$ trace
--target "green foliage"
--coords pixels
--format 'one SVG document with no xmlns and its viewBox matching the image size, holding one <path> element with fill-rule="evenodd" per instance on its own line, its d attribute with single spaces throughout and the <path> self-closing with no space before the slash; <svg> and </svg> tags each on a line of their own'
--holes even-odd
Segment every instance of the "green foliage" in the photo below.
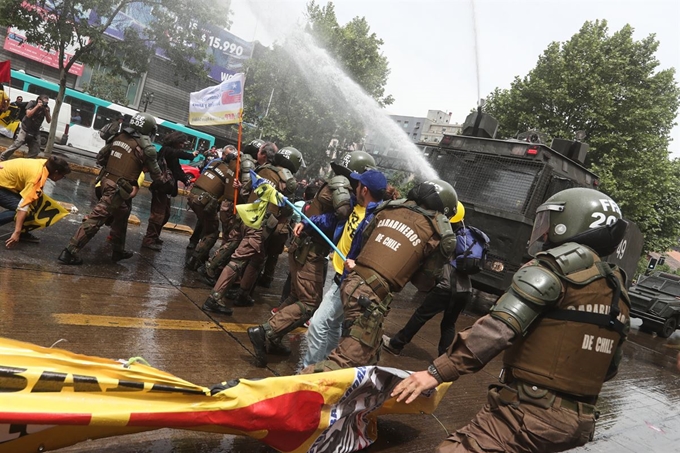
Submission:
<svg viewBox="0 0 680 453">
<path fill-rule="evenodd" d="M 60 89 L 53 115 L 58 116 L 65 90 L 67 73 L 76 60 L 89 65 L 105 67 L 114 75 L 126 78 L 146 71 L 150 60 L 158 49 L 175 64 L 175 78 L 201 78 L 207 75 L 205 64 L 207 43 L 203 41 L 203 26 L 228 26 L 229 2 L 214 2 L 207 0 L 95 0 L 63 0 L 54 2 L 54 10 L 45 11 L 45 2 L 41 0 L 3 0 L 0 4 L 0 26 L 13 26 L 26 31 L 27 41 L 63 56 L 66 49 L 70 47 L 75 48 L 74 55 L 68 62 L 59 57 Z M 152 19 L 147 28 L 140 30 L 130 27 L 125 29 L 123 40 L 112 39 L 104 33 L 119 12 L 143 6 L 150 6 Z M 57 121 L 52 121 L 46 154 L 50 153 L 56 129 Z M 92 12 L 101 20 L 90 20 Z"/>
<path fill-rule="evenodd" d="M 639 41 L 633 39 L 633 28 L 628 25 L 609 36 L 606 21 L 585 22 L 579 32 L 565 43 L 551 43 L 539 58 L 536 67 L 524 78 L 515 77 L 510 89 L 493 91 L 487 99 L 485 110 L 500 121 L 499 134 L 507 138 L 534 127 L 552 137 L 573 138 L 576 131 L 585 131 L 590 148 L 586 165 L 601 178 L 600 188 L 618 202 L 625 216 L 638 224 L 645 238 L 645 251 L 664 251 L 676 244 L 680 233 L 680 163 L 668 159 L 668 143 L 680 102 L 680 89 L 675 82 L 675 69 L 658 70 L 659 63 L 654 55 L 659 45 L 653 34 Z"/>
<path fill-rule="evenodd" d="M 122 105 L 127 105 L 128 101 L 126 96 L 127 92 L 127 84 L 125 80 L 119 76 L 113 75 L 109 73 L 99 72 L 92 75 L 92 77 L 89 83 L 84 86 L 84 91 L 96 97 L 104 99 Z"/>
<path fill-rule="evenodd" d="M 308 166 L 304 174 L 317 175 L 328 167 L 330 151 L 328 145 L 334 137 L 338 139 L 340 149 L 346 149 L 350 144 L 359 142 L 364 134 L 364 127 L 350 112 L 350 106 L 338 104 L 316 94 L 305 77 L 304 68 L 294 62 L 286 50 L 286 46 L 294 46 L 293 42 L 285 41 L 268 48 L 257 46 L 253 58 L 249 61 L 245 91 L 244 122 L 257 125 L 253 129 L 245 131 L 244 142 L 257 137 L 276 142 L 280 146 L 294 146 L 302 152 Z M 380 47 L 383 43 L 370 29 L 364 18 L 356 18 L 344 26 L 338 24 L 332 2 L 322 8 L 312 1 L 308 6 L 307 12 L 309 21 L 306 29 L 324 49 L 337 60 L 349 76 L 380 104 L 387 105 L 394 101 L 383 93 L 389 72 L 387 60 L 380 52 Z"/>
</svg>

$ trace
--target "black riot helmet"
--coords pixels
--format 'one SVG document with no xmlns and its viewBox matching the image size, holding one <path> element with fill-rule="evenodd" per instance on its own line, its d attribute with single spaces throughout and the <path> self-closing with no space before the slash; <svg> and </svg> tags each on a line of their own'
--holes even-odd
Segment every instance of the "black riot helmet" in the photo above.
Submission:
<svg viewBox="0 0 680 453">
<path fill-rule="evenodd" d="M 259 150 L 266 142 L 259 139 L 255 139 L 245 145 L 243 149 L 243 153 L 250 155 L 253 159 L 257 159 L 257 154 Z"/>
</svg>

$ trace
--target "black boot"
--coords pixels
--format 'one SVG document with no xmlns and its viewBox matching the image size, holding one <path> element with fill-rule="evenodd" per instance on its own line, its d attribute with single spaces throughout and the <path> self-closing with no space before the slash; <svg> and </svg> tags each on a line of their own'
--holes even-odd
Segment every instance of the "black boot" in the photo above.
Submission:
<svg viewBox="0 0 680 453">
<path fill-rule="evenodd" d="M 281 338 L 274 338 L 276 339 L 269 338 L 269 343 L 267 347 L 267 353 L 274 355 L 287 356 L 291 354 L 291 349 L 283 344 Z"/>
<path fill-rule="evenodd" d="M 187 260 L 186 259 L 185 265 L 188 269 L 193 271 L 197 270 L 201 263 L 198 259 L 197 257 L 192 254 Z"/>
<path fill-rule="evenodd" d="M 212 294 L 208 297 L 202 306 L 202 310 L 207 311 L 218 313 L 226 315 L 233 315 L 233 309 L 222 304 L 219 300 L 219 295 Z"/>
<path fill-rule="evenodd" d="M 240 288 L 239 288 L 237 296 L 232 304 L 237 307 L 249 307 L 254 306 L 255 301 L 245 292 Z"/>
<path fill-rule="evenodd" d="M 209 274 L 206 268 L 207 264 L 207 263 L 198 268 L 197 271 L 202 280 L 206 283 L 211 286 L 213 286 L 216 284 L 217 278 Z"/>
<path fill-rule="evenodd" d="M 113 251 L 112 254 L 112 260 L 113 262 L 117 262 L 121 260 L 129 259 L 129 258 L 133 257 L 134 253 L 130 251 L 124 250 L 122 251 Z"/>
<path fill-rule="evenodd" d="M 250 340 L 253 345 L 256 359 L 256 366 L 262 368 L 266 367 L 267 363 L 266 354 L 266 336 L 264 328 L 261 325 L 259 326 L 247 328 L 247 332 Z"/>
<path fill-rule="evenodd" d="M 273 277 L 265 276 L 263 275 L 259 277 L 257 281 L 257 285 L 266 288 L 271 288 L 273 280 Z"/>
<path fill-rule="evenodd" d="M 64 264 L 69 265 L 80 265 L 83 263 L 82 259 L 75 254 L 76 253 L 71 253 L 68 249 L 64 249 L 58 258 L 58 260 Z"/>
</svg>

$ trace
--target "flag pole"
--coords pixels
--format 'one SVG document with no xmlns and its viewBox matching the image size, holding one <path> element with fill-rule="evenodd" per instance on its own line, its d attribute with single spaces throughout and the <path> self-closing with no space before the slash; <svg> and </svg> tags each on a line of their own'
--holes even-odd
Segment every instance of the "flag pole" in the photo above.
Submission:
<svg viewBox="0 0 680 453">
<path fill-rule="evenodd" d="M 243 110 L 242 107 L 239 111 L 238 133 L 237 146 L 237 157 L 236 162 L 235 181 L 239 180 L 240 172 L 241 143 L 242 139 L 242 122 Z M 238 201 L 238 189 L 234 187 L 234 202 L 233 213 L 236 214 L 236 205 Z"/>
</svg>

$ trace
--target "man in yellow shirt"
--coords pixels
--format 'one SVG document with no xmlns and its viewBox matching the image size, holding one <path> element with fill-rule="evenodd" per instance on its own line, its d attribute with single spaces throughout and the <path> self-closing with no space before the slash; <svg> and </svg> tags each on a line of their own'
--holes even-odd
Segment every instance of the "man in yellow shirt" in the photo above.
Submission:
<svg viewBox="0 0 680 453">
<path fill-rule="evenodd" d="M 0 174 L 0 207 L 7 209 L 0 213 L 0 226 L 10 223 L 16 217 L 14 232 L 6 242 L 6 246 L 10 248 L 20 241 L 32 242 L 36 243 L 40 240 L 29 232 L 22 233 L 23 224 L 28 213 L 29 206 L 37 200 L 41 194 L 45 183 L 47 179 L 58 181 L 71 172 L 67 160 L 54 156 L 49 159 L 15 159 L 1 163 Z"/>
</svg>

